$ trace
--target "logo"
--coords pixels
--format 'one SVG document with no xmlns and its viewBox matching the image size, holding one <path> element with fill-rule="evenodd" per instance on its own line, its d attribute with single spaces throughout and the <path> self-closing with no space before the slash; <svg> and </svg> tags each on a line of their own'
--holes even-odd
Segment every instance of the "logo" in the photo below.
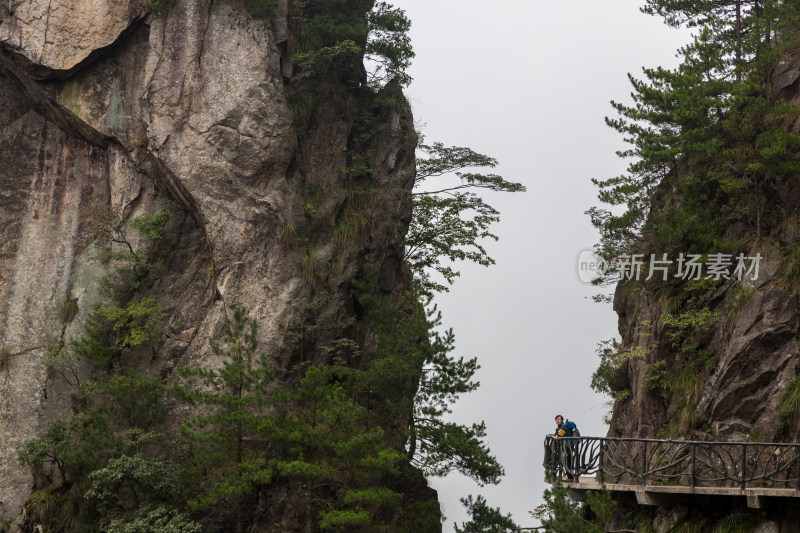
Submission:
<svg viewBox="0 0 800 533">
<path fill-rule="evenodd" d="M 608 272 L 609 266 L 606 261 L 592 250 L 588 249 L 581 252 L 578 257 L 577 264 L 577 271 L 579 279 L 585 283 L 590 283 L 602 277 Z"/>
<path fill-rule="evenodd" d="M 585 283 L 592 283 L 611 274 L 615 274 L 620 281 L 635 279 L 647 281 L 655 278 L 665 282 L 671 278 L 686 280 L 694 280 L 707 279 L 716 281 L 725 280 L 736 280 L 740 282 L 748 278 L 753 281 L 758 280 L 759 276 L 760 263 L 763 258 L 759 251 L 753 256 L 748 256 L 743 253 L 736 255 L 729 253 L 680 253 L 676 259 L 669 258 L 667 254 L 624 254 L 607 261 L 592 250 L 587 249 L 580 252 L 577 261 L 577 273 L 580 280 Z"/>
</svg>

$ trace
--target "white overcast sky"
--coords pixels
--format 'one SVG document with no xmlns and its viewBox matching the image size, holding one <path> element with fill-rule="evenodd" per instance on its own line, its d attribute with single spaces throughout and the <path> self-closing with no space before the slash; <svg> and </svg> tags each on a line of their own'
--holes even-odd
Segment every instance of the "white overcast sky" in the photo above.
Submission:
<svg viewBox="0 0 800 533">
<path fill-rule="evenodd" d="M 464 397 L 454 408 L 454 418 L 464 423 L 486 420 L 490 447 L 507 470 L 500 485 L 480 488 L 469 479 L 454 475 L 433 481 L 447 518 L 443 531 L 450 532 L 467 517 L 458 499 L 469 494 L 483 494 L 491 506 L 500 507 L 524 527 L 536 525 L 527 513 L 542 502 L 544 487 L 542 465 L 544 435 L 554 429 L 553 418 L 558 412 L 575 421 L 584 435 L 605 435 L 606 399 L 590 391 L 590 377 L 597 364 L 594 349 L 598 341 L 615 336 L 617 319 L 609 304 L 596 304 L 587 298 L 598 291 L 578 281 L 575 265 L 577 255 L 594 244 L 597 236 L 584 211 L 598 202 L 590 178 L 607 178 L 621 173 L 626 165 L 614 152 L 624 147 L 620 135 L 604 125 L 604 116 L 612 114 L 610 99 L 629 101 L 627 73 L 640 74 L 642 66 L 675 66 L 675 50 L 685 42 L 688 34 L 664 26 L 660 20 L 638 13 L 640 1 L 556 0 L 393 0 L 412 20 L 411 38 L 417 54 L 410 72 L 414 79 L 407 93 L 427 140 L 468 147 L 499 159 L 499 174 L 527 185 L 528 193 L 496 194 L 488 200 L 501 211 L 502 221 L 495 229 L 501 240 L 487 246 L 498 264 L 489 268 L 465 265 L 450 294 L 438 298 L 446 326 L 455 329 L 458 355 L 479 357 L 481 389 Z"/>
</svg>

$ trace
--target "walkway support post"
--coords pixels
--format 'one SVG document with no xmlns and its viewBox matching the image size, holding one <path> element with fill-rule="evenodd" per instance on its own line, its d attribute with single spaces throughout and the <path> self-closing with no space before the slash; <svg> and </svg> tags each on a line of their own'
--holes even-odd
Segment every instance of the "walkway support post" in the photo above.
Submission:
<svg viewBox="0 0 800 533">
<path fill-rule="evenodd" d="M 800 492 L 800 447 L 799 447 L 795 445 L 794 448 L 797 455 L 797 473 L 796 490 Z"/>
<path fill-rule="evenodd" d="M 691 461 L 690 482 L 690 486 L 693 491 L 696 485 L 696 444 L 691 444 Z"/>
<path fill-rule="evenodd" d="M 647 457 L 646 459 L 647 453 L 647 440 L 643 441 L 642 456 L 642 472 L 640 476 L 642 485 L 646 485 Z"/>
<path fill-rule="evenodd" d="M 746 455 L 747 445 L 742 443 L 742 473 L 741 486 L 741 490 L 744 491 L 746 486 Z"/>
<path fill-rule="evenodd" d="M 601 440 L 599 446 L 599 460 L 598 479 L 600 484 L 603 485 L 604 483 L 604 442 L 605 441 Z M 800 484 L 800 467 L 798 472 L 798 484 Z M 798 458 L 800 459 L 800 454 L 798 454 Z"/>
</svg>

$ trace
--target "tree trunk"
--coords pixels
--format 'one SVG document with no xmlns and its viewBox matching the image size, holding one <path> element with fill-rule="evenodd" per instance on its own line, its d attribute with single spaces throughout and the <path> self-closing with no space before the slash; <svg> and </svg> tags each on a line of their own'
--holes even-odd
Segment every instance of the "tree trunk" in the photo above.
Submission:
<svg viewBox="0 0 800 533">
<path fill-rule="evenodd" d="M 741 82 L 742 76 L 742 68 L 741 64 L 742 60 L 742 25 L 741 0 L 736 0 L 736 22 L 735 47 L 736 45 L 735 54 L 735 60 L 736 80 Z"/>
</svg>

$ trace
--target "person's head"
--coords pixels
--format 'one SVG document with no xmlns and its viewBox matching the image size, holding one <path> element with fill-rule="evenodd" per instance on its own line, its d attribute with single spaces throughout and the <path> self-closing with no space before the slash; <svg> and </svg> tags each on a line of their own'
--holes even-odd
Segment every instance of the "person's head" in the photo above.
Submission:
<svg viewBox="0 0 800 533">
<path fill-rule="evenodd" d="M 559 425 L 563 424 L 563 419 L 562 415 L 558 415 L 555 417 L 555 421 L 557 425 Z"/>
</svg>

